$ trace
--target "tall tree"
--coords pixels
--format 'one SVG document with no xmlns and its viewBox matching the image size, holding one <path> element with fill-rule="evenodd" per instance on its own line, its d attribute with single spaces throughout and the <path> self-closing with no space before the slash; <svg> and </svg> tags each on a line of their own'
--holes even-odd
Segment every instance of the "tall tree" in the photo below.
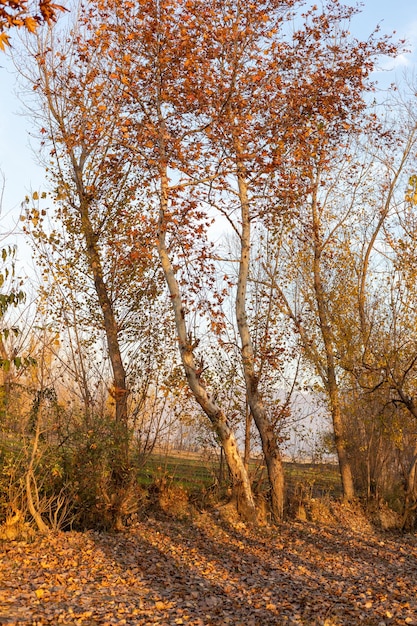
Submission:
<svg viewBox="0 0 417 626">
<path fill-rule="evenodd" d="M 414 404 L 415 352 L 412 339 L 415 327 L 414 306 L 414 242 L 413 177 L 410 178 L 407 192 L 407 181 L 415 166 L 416 124 L 413 102 L 402 97 L 386 102 L 384 110 L 385 120 L 374 140 L 370 136 L 363 154 L 367 162 L 368 177 L 363 180 L 354 195 L 361 224 L 356 227 L 356 237 L 349 242 L 349 264 L 358 281 L 351 308 L 350 332 L 344 331 L 350 345 L 339 336 L 339 354 L 343 354 L 339 364 L 348 372 L 352 387 L 362 389 L 364 398 L 374 398 L 376 407 L 384 398 L 386 415 L 391 410 L 393 423 L 397 424 L 393 431 L 393 441 L 408 431 L 406 413 L 415 418 L 416 413 Z M 414 451 L 404 465 L 408 465 L 406 481 L 406 503 L 413 503 L 416 498 L 415 476 L 417 459 L 415 443 Z M 410 447 L 404 436 L 404 451 Z M 404 419 L 404 430 L 397 425 Z M 373 418 L 378 421 L 378 414 Z"/>
<path fill-rule="evenodd" d="M 67 74 L 77 115 L 66 146 L 70 154 L 77 145 L 72 165 L 77 188 L 86 203 L 96 190 L 93 183 L 81 188 L 77 181 L 93 146 L 99 145 L 106 162 L 112 161 L 111 183 L 128 178 L 140 203 L 135 210 L 147 226 L 148 240 L 138 228 L 137 237 L 143 237 L 150 246 L 155 243 L 170 296 L 182 363 L 189 386 L 222 443 L 242 509 L 249 518 L 255 515 L 249 480 L 226 415 L 209 386 L 204 367 L 206 344 L 202 340 L 209 330 L 220 340 L 225 323 L 221 306 L 229 289 L 216 290 L 216 270 L 210 233 L 215 208 L 225 219 L 239 240 L 238 276 L 235 285 L 228 275 L 225 281 L 235 300 L 235 316 L 248 401 L 261 438 L 272 489 L 274 517 L 281 518 L 283 510 L 283 475 L 279 443 L 260 383 L 260 353 L 256 353 L 248 306 L 250 269 L 253 261 L 253 229 L 258 222 L 275 234 L 296 225 L 313 278 L 312 291 L 324 366 L 323 373 L 337 430 L 339 412 L 331 317 L 324 280 L 329 258 L 325 249 L 332 238 L 323 234 L 322 197 L 325 184 L 335 184 L 330 171 L 348 153 L 340 147 L 362 130 L 368 77 L 377 55 L 396 51 L 394 46 L 373 36 L 366 43 L 352 40 L 343 26 L 357 11 L 332 0 L 320 11 L 316 6 L 304 13 L 296 0 L 267 0 L 254 6 L 242 2 L 153 0 L 131 3 L 96 0 L 81 9 L 82 29 L 74 34 L 78 48 L 71 59 L 63 47 L 56 58 L 61 65 L 78 68 Z M 346 496 L 352 498 L 353 490 L 345 461 L 343 437 L 336 433 Z M 90 227 L 80 204 L 81 226 L 87 223 L 92 254 L 99 222 Z M 110 171 L 93 159 L 85 172 L 101 177 Z M 277 277 L 271 276 L 272 291 L 283 293 Z M 91 257 L 91 270 L 103 271 Z M 290 18 L 301 27 L 291 31 Z M 66 179 L 64 187 L 74 183 Z"/>
<path fill-rule="evenodd" d="M 106 63 L 83 39 L 81 31 L 76 26 L 69 39 L 65 32 L 62 39 L 51 31 L 39 37 L 30 72 L 22 64 L 21 71 L 32 84 L 35 95 L 34 113 L 40 124 L 45 149 L 49 149 L 49 176 L 53 185 L 58 218 L 67 231 L 62 238 L 56 229 L 49 233 L 44 232 L 44 210 L 32 207 L 29 216 L 39 242 L 48 243 L 53 255 L 73 267 L 72 277 L 67 265 L 60 269 L 58 260 L 54 273 L 71 283 L 68 288 L 84 292 L 78 311 L 89 311 L 90 325 L 95 320 L 104 333 L 113 379 L 110 391 L 114 405 L 114 431 L 113 476 L 116 491 L 120 490 L 120 500 L 129 481 L 129 443 L 130 431 L 128 402 L 129 388 L 123 354 L 132 326 L 133 310 L 137 318 L 141 306 L 148 311 L 160 290 L 160 281 L 154 269 L 154 256 L 146 241 L 150 235 L 138 212 L 135 219 L 128 208 L 136 200 L 130 165 L 124 151 L 115 149 L 121 131 L 115 122 L 123 100 L 119 85 L 109 86 L 100 74 Z M 115 516 L 123 503 L 115 501 Z M 130 282 L 133 270 L 135 274 L 134 289 Z"/>
<path fill-rule="evenodd" d="M 114 70 L 109 73 L 110 79 L 124 86 L 125 113 L 120 128 L 121 139 L 131 152 L 130 160 L 141 176 L 141 190 L 148 203 L 148 219 L 154 228 L 157 249 L 172 303 L 181 358 L 188 383 L 197 401 L 210 420 L 223 448 L 230 469 L 239 508 L 246 517 L 254 519 L 256 515 L 249 480 L 227 417 L 216 400 L 216 393 L 208 391 L 197 351 L 199 339 L 193 331 L 192 317 L 196 316 L 202 323 L 207 304 L 203 287 L 204 282 L 209 286 L 212 279 L 207 228 L 211 220 L 198 202 L 197 183 L 206 175 L 197 169 L 202 155 L 201 135 L 198 130 L 204 122 L 204 112 L 198 110 L 190 89 L 190 78 L 196 66 L 206 66 L 211 45 L 208 40 L 201 49 L 204 33 L 199 31 L 199 25 L 203 23 L 203 14 L 209 15 L 211 9 L 198 3 L 181 4 L 174 2 L 145 2 L 137 6 L 99 2 L 94 19 L 94 43 L 113 60 Z M 173 178 L 182 175 L 187 179 L 185 183 L 174 183 Z M 97 21 L 101 24 L 104 16 L 106 26 L 97 30 Z M 119 52 L 123 46 L 124 53 L 121 58 Z"/>
<path fill-rule="evenodd" d="M 349 257 L 349 228 L 354 223 L 353 208 L 354 194 L 345 193 L 350 187 L 356 190 L 363 168 L 354 158 L 355 145 L 362 132 L 370 132 L 374 119 L 366 112 L 367 104 L 365 94 L 373 89 L 368 79 L 376 57 L 382 53 L 395 53 L 395 47 L 372 37 L 365 43 L 356 42 L 349 37 L 346 26 L 357 10 L 332 3 L 324 13 L 308 12 L 305 25 L 294 36 L 296 57 L 292 63 L 293 80 L 289 88 L 295 108 L 291 110 L 292 120 L 288 156 L 284 161 L 294 177 L 293 231 L 290 236 L 288 248 L 288 278 L 295 282 L 296 288 L 287 289 L 272 275 L 283 304 L 283 309 L 290 316 L 299 335 L 305 356 L 313 365 L 324 386 L 329 402 L 344 494 L 348 500 L 354 497 L 353 477 L 346 448 L 347 442 L 343 430 L 338 373 L 339 367 L 336 335 L 342 318 L 346 327 L 353 307 L 348 301 L 355 289 L 346 264 Z M 304 122 L 300 125 L 295 122 L 299 115 Z"/>
<path fill-rule="evenodd" d="M 222 175 L 209 185 L 216 205 L 227 218 L 240 241 L 239 272 L 236 289 L 236 323 L 239 330 L 248 401 L 261 438 L 271 484 L 274 515 L 282 516 L 283 480 L 278 441 L 263 400 L 264 391 L 260 383 L 260 359 L 256 354 L 248 316 L 248 281 L 253 260 L 253 229 L 256 224 L 262 224 L 279 239 L 284 231 L 287 235 L 290 265 L 294 257 L 294 232 L 306 246 L 303 262 L 308 264 L 313 279 L 311 286 L 320 335 L 319 349 L 324 358 L 323 376 L 330 402 L 345 494 L 350 499 L 355 494 L 342 431 L 331 314 L 328 303 L 330 292 L 326 293 L 325 276 L 330 266 L 328 252 L 334 241 L 332 229 L 345 225 L 344 207 L 338 207 L 335 200 L 328 214 L 334 214 L 327 238 L 322 208 L 336 181 L 331 170 L 341 166 L 346 155 L 343 148 L 372 124 L 372 118 L 366 114 L 366 92 L 373 90 L 368 78 L 376 58 L 381 54 L 395 54 L 395 46 L 375 35 L 366 42 L 355 41 L 349 35 L 347 26 L 358 10 L 331 2 L 322 11 L 314 7 L 300 16 L 300 29 L 290 33 L 286 28 L 291 9 L 297 15 L 298 3 L 270 2 L 259 4 L 256 11 L 238 2 L 230 2 L 218 21 L 222 28 L 211 28 L 218 36 L 218 51 L 210 66 L 211 74 L 205 78 L 207 87 L 201 90 L 201 108 L 212 115 L 204 130 L 212 151 L 206 153 L 214 163 L 212 171 Z M 280 278 L 271 276 L 274 283 Z"/>
</svg>

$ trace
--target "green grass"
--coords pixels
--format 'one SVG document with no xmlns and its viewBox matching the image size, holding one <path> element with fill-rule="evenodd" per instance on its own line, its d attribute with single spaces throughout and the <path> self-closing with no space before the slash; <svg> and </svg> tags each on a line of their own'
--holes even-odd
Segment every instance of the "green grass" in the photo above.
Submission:
<svg viewBox="0 0 417 626">
<path fill-rule="evenodd" d="M 287 463 L 285 465 L 285 473 L 288 487 L 294 489 L 301 486 L 307 491 L 309 490 L 313 497 L 320 497 L 328 494 L 339 498 L 342 493 L 339 470 L 337 465 L 326 463 L 319 463 L 315 464 L 307 463 Z"/>
<path fill-rule="evenodd" d="M 139 483 L 145 486 L 153 483 L 155 479 L 160 477 L 165 476 L 174 482 L 180 484 L 188 491 L 209 487 L 215 483 L 218 479 L 219 471 L 219 463 L 216 461 L 209 461 L 202 458 L 190 457 L 187 455 L 172 455 L 154 454 L 149 457 L 144 466 L 139 473 Z"/>
<path fill-rule="evenodd" d="M 205 489 L 219 483 L 220 464 L 218 459 L 208 459 L 194 455 L 177 453 L 171 454 L 154 454 L 150 456 L 138 476 L 140 484 L 147 486 L 153 483 L 158 478 L 165 476 L 172 482 L 180 485 L 189 492 Z M 338 497 L 341 493 L 341 488 L 338 467 L 332 464 L 314 464 L 285 462 L 284 466 L 288 491 L 294 491 L 297 487 L 302 488 L 313 496 L 318 497 L 329 494 Z M 266 483 L 266 468 L 257 460 L 252 460 L 250 466 L 250 474 L 260 490 Z M 227 469 L 224 468 L 224 482 L 227 482 Z"/>
</svg>

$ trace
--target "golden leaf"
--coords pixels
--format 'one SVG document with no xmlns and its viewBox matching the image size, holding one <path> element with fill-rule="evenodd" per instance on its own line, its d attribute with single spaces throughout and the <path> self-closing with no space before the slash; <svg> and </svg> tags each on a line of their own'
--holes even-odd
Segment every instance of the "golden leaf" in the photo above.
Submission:
<svg viewBox="0 0 417 626">
<path fill-rule="evenodd" d="M 9 36 L 5 32 L 1 32 L 0 35 L 0 50 L 4 51 L 6 48 L 6 47 L 10 46 Z"/>
<path fill-rule="evenodd" d="M 30 32 L 34 33 L 37 29 L 38 25 L 38 23 L 34 18 L 29 16 L 24 19 L 24 25 L 26 29 Z"/>
</svg>

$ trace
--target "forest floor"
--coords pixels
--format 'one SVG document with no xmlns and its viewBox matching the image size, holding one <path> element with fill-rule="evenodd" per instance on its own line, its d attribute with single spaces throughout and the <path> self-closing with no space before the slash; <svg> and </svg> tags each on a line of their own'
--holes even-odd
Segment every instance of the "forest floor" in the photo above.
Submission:
<svg viewBox="0 0 417 626">
<path fill-rule="evenodd" d="M 157 515 L 137 522 L 121 533 L 76 532 L 58 533 L 28 541 L 0 542 L 0 624 L 50 625 L 173 625 L 214 626 L 323 625 L 328 626 L 361 624 L 379 626 L 395 624 L 417 625 L 417 534 L 381 533 L 371 529 L 312 524 L 308 522 L 293 522 L 272 528 L 267 526 L 254 529 L 215 511 L 196 515 L 184 521 Z"/>
</svg>

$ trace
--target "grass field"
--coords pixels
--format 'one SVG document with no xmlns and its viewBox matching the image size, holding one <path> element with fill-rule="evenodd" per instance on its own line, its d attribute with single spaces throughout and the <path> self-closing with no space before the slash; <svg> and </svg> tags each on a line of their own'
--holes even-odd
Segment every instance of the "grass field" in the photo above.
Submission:
<svg viewBox="0 0 417 626">
<path fill-rule="evenodd" d="M 222 468 L 219 458 L 200 455 L 196 453 L 178 452 L 171 451 L 167 454 L 159 453 L 151 455 L 139 474 L 139 481 L 143 486 L 147 486 L 154 482 L 156 478 L 165 477 L 173 483 L 180 485 L 188 492 L 198 491 L 217 485 L 227 484 L 227 469 L 224 462 Z M 337 465 L 326 463 L 321 464 L 286 462 L 284 463 L 287 486 L 290 491 L 301 490 L 305 493 L 315 497 L 320 497 L 324 495 L 339 496 L 341 492 L 340 480 Z M 261 490 L 266 484 L 266 469 L 261 460 L 252 459 L 250 465 L 250 474 L 255 485 Z"/>
</svg>

